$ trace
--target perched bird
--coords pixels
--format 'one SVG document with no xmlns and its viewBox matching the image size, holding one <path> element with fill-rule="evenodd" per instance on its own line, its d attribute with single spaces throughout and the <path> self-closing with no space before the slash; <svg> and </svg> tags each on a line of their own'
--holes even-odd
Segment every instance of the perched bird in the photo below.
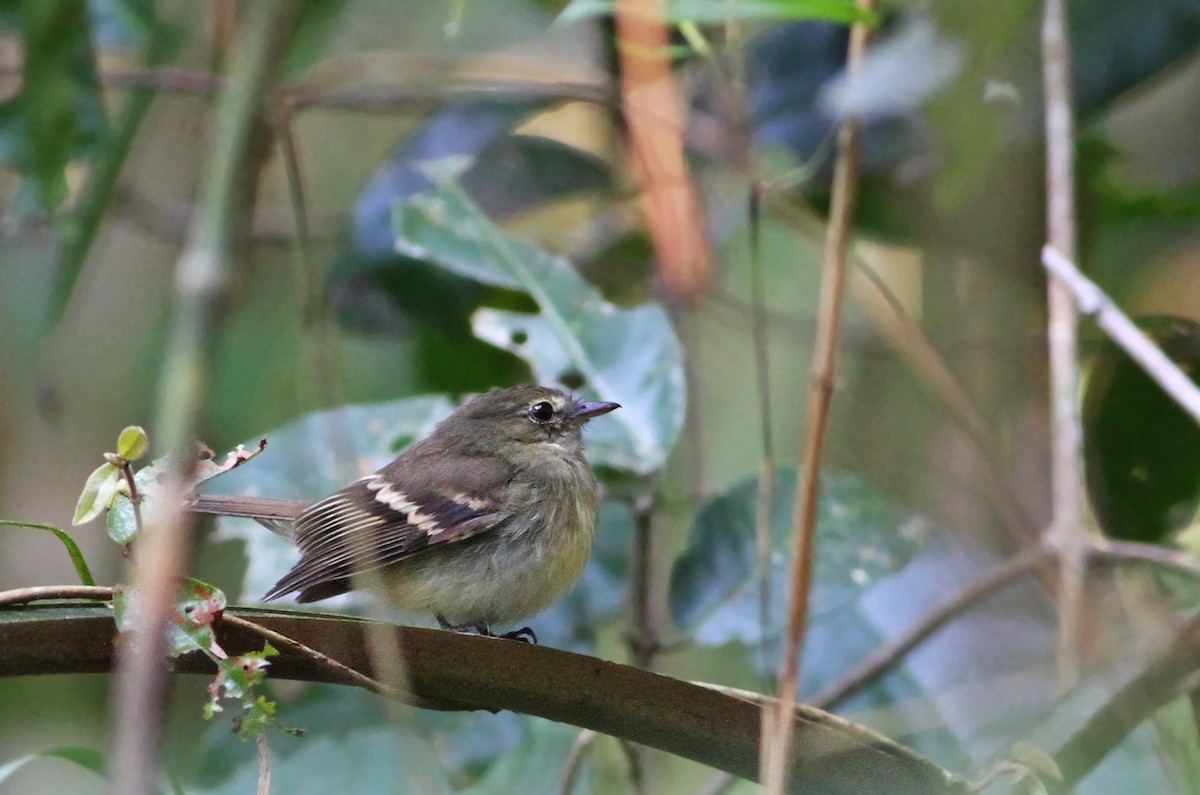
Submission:
<svg viewBox="0 0 1200 795">
<path fill-rule="evenodd" d="M 312 602 L 365 586 L 378 593 L 389 603 L 408 612 L 432 614 L 444 628 L 490 635 L 492 624 L 510 625 L 542 610 L 566 592 L 579 577 L 589 557 L 598 516 L 598 483 L 583 454 L 582 427 L 590 420 L 620 407 L 616 402 L 581 402 L 556 389 L 537 386 L 518 386 L 494 390 L 472 398 L 390 464 L 315 503 L 204 495 L 192 498 L 191 511 L 252 517 L 295 543 L 302 553 L 299 562 L 264 595 L 267 601 L 298 591 L 298 602 Z M 536 635 L 525 627 L 502 636 L 536 641 Z"/>
</svg>

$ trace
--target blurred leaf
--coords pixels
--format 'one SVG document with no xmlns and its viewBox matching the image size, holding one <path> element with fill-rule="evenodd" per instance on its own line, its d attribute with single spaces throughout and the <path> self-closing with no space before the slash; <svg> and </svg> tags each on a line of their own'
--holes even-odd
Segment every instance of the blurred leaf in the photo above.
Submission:
<svg viewBox="0 0 1200 795">
<path fill-rule="evenodd" d="M 347 5 L 346 0 L 308 0 L 299 6 L 300 12 L 298 18 L 294 24 L 283 73 L 287 77 L 294 77 L 317 61 L 330 37 L 336 33 Z"/>
<path fill-rule="evenodd" d="M 101 776 L 106 775 L 107 760 L 101 752 L 89 748 L 76 746 L 60 746 L 43 751 L 26 755 L 10 762 L 0 765 L 0 785 L 28 763 L 40 758 L 55 758 L 71 762 Z"/>
<path fill-rule="evenodd" d="M 487 216 L 496 218 L 509 217 L 567 197 L 590 194 L 609 194 L 615 189 L 612 172 L 606 162 L 593 154 L 553 139 L 537 136 L 513 134 L 503 136 L 487 146 L 463 173 L 461 183 L 466 192 Z"/>
<path fill-rule="evenodd" d="M 1136 364 L 1113 344 L 1107 344 L 1089 379 L 1083 404 L 1084 438 L 1088 492 L 1098 521 L 1109 536 L 1157 544 L 1190 523 L 1200 501 L 1200 425 Z M 1138 318 L 1138 323 L 1194 381 L 1200 381 L 1200 323 L 1183 317 L 1155 316 Z"/>
<path fill-rule="evenodd" d="M 498 759 L 481 780 L 461 792 L 465 795 L 523 795 L 527 793 L 554 792 L 561 780 L 564 764 L 579 730 L 569 726 L 542 719 L 526 717 L 524 721 L 524 735 L 519 745 Z"/>
<path fill-rule="evenodd" d="M 758 486 L 756 480 L 746 481 L 707 502 L 698 515 L 686 550 L 673 565 L 668 602 L 676 624 L 692 633 L 702 645 L 718 645 L 733 641 L 753 646 L 766 640 L 773 645 L 783 636 L 790 587 L 787 563 L 792 537 L 790 518 L 795 484 L 795 471 L 781 471 L 777 477 L 774 492 L 769 626 L 763 627 L 760 620 L 755 521 Z M 924 523 L 898 508 L 869 483 L 851 474 L 826 472 L 822 482 L 818 522 L 814 589 L 809 620 L 814 624 L 831 617 L 882 578 L 901 569 L 918 550 Z"/>
<path fill-rule="evenodd" d="M 282 793 L 338 793 L 342 795 L 374 795 L 382 791 L 413 791 L 433 795 L 450 795 L 454 792 L 425 741 L 410 731 L 386 726 L 344 732 L 326 724 L 328 731 L 314 732 L 303 740 L 303 752 L 292 754 L 274 764 L 272 770 L 272 791 Z M 212 788 L 198 791 L 210 795 L 243 795 L 258 789 L 259 766 L 254 752 L 246 746 L 242 761 L 227 780 Z"/>
<path fill-rule="evenodd" d="M 19 124 L 10 115 L 4 128 L 8 136 L 18 136 L 0 147 L 13 158 L 8 161 L 22 172 L 45 210 L 54 210 L 66 199 L 65 167 L 100 136 L 104 118 L 91 46 L 90 20 L 86 0 L 24 0 L 20 6 L 24 59 L 21 93 L 7 103 L 19 116 Z"/>
<path fill-rule="evenodd" d="M 408 137 L 374 173 L 355 201 L 353 216 L 353 232 L 355 255 L 369 262 L 380 260 L 389 261 L 396 255 L 393 210 L 396 203 L 433 189 L 434 185 L 425 171 L 425 164 L 454 156 L 475 157 L 506 135 L 518 123 L 545 105 L 545 101 L 533 102 L 510 102 L 488 99 L 450 104 L 431 117 L 417 133 Z M 479 168 L 484 174 L 488 170 L 485 164 Z"/>
<path fill-rule="evenodd" d="M 216 645 L 212 624 L 227 605 L 226 597 L 220 589 L 196 579 L 184 578 L 180 583 L 176 596 L 171 622 L 167 629 L 168 651 L 169 656 L 177 656 L 195 651 L 209 653 Z M 115 621 L 119 631 L 126 632 L 134 628 L 137 621 L 137 613 L 141 609 L 140 596 L 134 588 L 122 587 L 115 590 L 113 604 Z"/>
<path fill-rule="evenodd" d="M 156 24 L 155 5 L 154 0 L 89 0 L 88 4 L 96 45 L 101 48 L 131 48 L 147 45 L 154 33 Z"/>
<path fill-rule="evenodd" d="M 94 579 L 80 549 L 71 536 L 64 531 L 52 525 L 11 521 L 12 520 L 0 520 L 0 526 L 28 527 L 34 529 L 38 529 L 53 533 L 65 547 L 70 557 L 82 584 L 88 586 L 96 585 Z"/>
<path fill-rule="evenodd" d="M 667 22 L 721 23 L 731 20 L 776 20 L 823 19 L 835 22 L 849 23 L 861 20 L 875 20 L 875 15 L 861 12 L 852 0 L 742 0 L 732 3 L 727 0 L 671 0 L 667 6 Z M 615 0 L 573 0 L 559 16 L 559 22 L 563 24 L 593 16 L 614 14 L 616 6 Z"/>
<path fill-rule="evenodd" d="M 95 469 L 89 476 L 77 502 L 72 522 L 73 525 L 79 525 L 90 521 L 110 506 L 123 482 L 122 471 L 112 464 L 107 462 Z"/>
<path fill-rule="evenodd" d="M 436 194 L 418 196 L 396 208 L 397 249 L 403 253 L 435 262 L 457 273 L 506 289 L 526 291 L 541 310 L 537 316 L 487 308 L 477 311 L 472 322 L 477 336 L 526 360 L 540 383 L 560 385 L 594 398 L 619 401 L 625 407 L 608 422 L 589 430 L 589 458 L 597 463 L 642 474 L 660 468 L 678 436 L 684 416 L 684 385 L 681 350 L 664 309 L 652 304 L 626 310 L 605 301 L 598 291 L 580 278 L 570 263 L 512 237 L 493 225 L 449 177 L 450 164 L 443 162 L 433 170 L 440 185 Z"/>
</svg>

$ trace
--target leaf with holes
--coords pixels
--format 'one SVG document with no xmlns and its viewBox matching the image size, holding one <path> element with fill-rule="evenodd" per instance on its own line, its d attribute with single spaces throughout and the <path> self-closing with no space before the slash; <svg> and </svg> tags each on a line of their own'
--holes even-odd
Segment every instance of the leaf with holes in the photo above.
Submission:
<svg viewBox="0 0 1200 795">
<path fill-rule="evenodd" d="M 221 590 L 200 580 L 185 578 L 180 582 L 170 618 L 167 634 L 169 656 L 177 656 L 196 651 L 209 653 L 217 648 L 213 624 L 227 606 L 226 598 Z M 115 622 L 119 631 L 124 632 L 133 629 L 137 622 L 137 615 L 142 606 L 140 594 L 132 588 L 125 587 L 115 590 L 113 602 Z"/>
<path fill-rule="evenodd" d="M 588 456 L 596 463 L 639 473 L 648 473 L 662 466 L 680 431 L 684 416 L 685 390 L 681 349 L 665 310 L 656 304 L 624 309 L 609 302 L 579 276 L 570 262 L 516 239 L 494 225 L 453 180 L 452 168 L 461 164 L 442 161 L 429 168 L 438 189 L 397 206 L 395 213 L 398 252 L 429 260 L 453 272 L 491 285 L 527 293 L 539 307 L 538 315 L 483 308 L 472 319 L 475 336 L 524 358 L 540 383 L 559 385 L 592 398 L 619 402 L 625 408 L 588 428 Z"/>
</svg>

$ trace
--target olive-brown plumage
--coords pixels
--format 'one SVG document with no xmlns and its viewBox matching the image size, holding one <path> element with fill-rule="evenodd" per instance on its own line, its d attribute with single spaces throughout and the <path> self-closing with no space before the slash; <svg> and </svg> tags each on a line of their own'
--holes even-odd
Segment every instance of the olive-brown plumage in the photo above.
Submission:
<svg viewBox="0 0 1200 795">
<path fill-rule="evenodd" d="M 537 613 L 567 591 L 580 574 L 589 556 L 598 513 L 597 483 L 583 454 L 582 427 L 591 419 L 618 408 L 618 404 L 581 402 L 554 388 L 519 386 L 495 390 L 471 399 L 390 464 L 307 507 L 291 523 L 270 522 L 300 548 L 302 558 L 264 597 L 270 600 L 298 591 L 298 602 L 316 601 L 359 587 L 370 587 L 399 609 L 435 615 L 443 625 L 487 631 L 492 624 L 509 624 Z M 241 511 L 262 520 L 262 512 Z M 197 509 L 229 513 L 206 505 Z"/>
</svg>

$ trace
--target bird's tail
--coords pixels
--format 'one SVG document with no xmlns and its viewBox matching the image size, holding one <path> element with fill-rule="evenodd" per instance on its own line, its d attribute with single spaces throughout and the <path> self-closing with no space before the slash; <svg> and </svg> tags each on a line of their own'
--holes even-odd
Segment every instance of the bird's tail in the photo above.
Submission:
<svg viewBox="0 0 1200 795">
<path fill-rule="evenodd" d="M 193 512 L 213 515 L 243 517 L 253 519 L 288 541 L 293 541 L 294 521 L 309 504 L 307 501 L 270 498 L 207 494 L 205 495 L 193 495 L 187 502 L 185 507 Z"/>
</svg>

